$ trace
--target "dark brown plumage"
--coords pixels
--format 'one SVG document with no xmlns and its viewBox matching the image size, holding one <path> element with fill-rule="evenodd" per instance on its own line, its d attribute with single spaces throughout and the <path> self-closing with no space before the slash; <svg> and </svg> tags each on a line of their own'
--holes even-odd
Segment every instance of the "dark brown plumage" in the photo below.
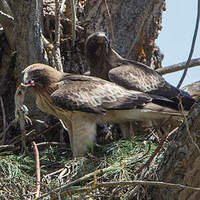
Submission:
<svg viewBox="0 0 200 200">
<path fill-rule="evenodd" d="M 36 104 L 42 111 L 53 115 L 60 119 L 64 127 L 68 129 L 72 151 L 74 156 L 81 156 L 87 149 L 87 145 L 95 139 L 96 129 L 96 123 L 113 122 L 123 122 L 135 120 L 163 119 L 172 116 L 181 116 L 181 114 L 174 110 L 157 105 L 157 101 L 169 101 L 165 98 L 154 95 L 149 95 L 138 91 L 128 90 L 118 85 L 99 78 L 59 72 L 50 66 L 38 63 L 29 66 L 22 72 L 23 76 L 23 81 L 22 85 L 26 87 L 31 87 L 36 97 Z"/>
<path fill-rule="evenodd" d="M 185 110 L 189 110 L 195 101 L 190 95 L 183 91 L 176 88 L 170 84 L 161 76 L 155 71 L 147 66 L 141 63 L 135 61 L 124 59 L 111 48 L 110 43 L 108 39 L 105 34 L 106 33 L 98 32 L 89 36 L 86 42 L 85 49 L 87 63 L 90 68 L 90 74 L 116 83 L 121 86 L 125 87 L 126 89 L 139 91 L 144 92 L 149 94 L 153 94 L 165 97 L 171 100 L 171 101 L 164 105 L 178 110 L 179 100 L 181 99 L 183 106 Z"/>
</svg>

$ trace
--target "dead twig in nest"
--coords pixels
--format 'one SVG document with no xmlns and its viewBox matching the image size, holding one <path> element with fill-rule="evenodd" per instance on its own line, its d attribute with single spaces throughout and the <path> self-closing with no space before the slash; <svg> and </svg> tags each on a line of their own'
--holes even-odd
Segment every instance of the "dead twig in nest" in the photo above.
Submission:
<svg viewBox="0 0 200 200">
<path fill-rule="evenodd" d="M 80 178 L 70 182 L 54 190 L 54 194 L 56 192 L 61 192 L 74 185 L 80 182 L 85 181 L 92 177 L 93 177 L 98 174 L 102 174 L 113 169 L 114 167 L 111 166 L 103 169 L 100 169 L 85 175 L 86 176 L 84 176 Z M 47 193 L 46 193 L 39 197 L 38 200 L 41 199 L 42 199 L 47 196 L 53 193 L 51 192 Z"/>
<path fill-rule="evenodd" d="M 55 6 L 56 4 L 55 11 L 55 34 L 54 51 L 54 57 L 57 70 L 63 72 L 63 66 L 61 61 L 60 44 L 60 35 L 61 31 L 60 16 L 60 5 L 59 1 L 55 0 Z"/>
<path fill-rule="evenodd" d="M 164 143 L 165 142 L 168 135 L 173 134 L 171 133 L 177 130 L 177 128 L 175 128 L 175 129 L 171 131 L 171 132 L 164 135 L 163 135 L 162 139 L 161 139 L 159 144 L 155 151 L 154 152 L 145 164 L 135 172 L 138 173 L 142 171 L 145 167 L 148 168 L 149 168 L 150 165 L 153 160 L 157 154 L 158 154 Z"/>
<path fill-rule="evenodd" d="M 169 187 L 173 189 L 174 190 L 181 190 L 185 189 L 188 190 L 199 191 L 200 193 L 200 188 L 188 186 L 180 184 L 169 183 L 165 182 L 150 181 L 146 181 L 137 180 L 133 181 L 128 181 L 110 182 L 103 182 L 94 184 L 90 187 L 78 188 L 79 189 L 72 188 L 74 189 L 69 188 L 68 190 L 66 187 L 66 192 L 69 194 L 73 194 L 86 192 L 89 193 L 93 191 L 94 190 L 101 188 L 108 188 L 120 186 L 128 186 L 143 185 L 150 186 L 165 187 Z M 37 199 L 38 200 L 45 196 L 44 195 Z M 55 195 L 55 190 L 54 193 Z"/>
<path fill-rule="evenodd" d="M 36 169 L 36 193 L 35 198 L 38 198 L 40 194 L 40 165 L 39 156 L 39 152 L 36 144 L 33 140 L 32 145 L 32 146 L 34 150 L 36 165 L 35 163 Z"/>
<path fill-rule="evenodd" d="M 48 145 L 57 145 L 66 146 L 66 144 L 65 143 L 55 142 L 40 142 L 42 143 L 37 143 L 38 148 L 39 146 Z"/>
</svg>

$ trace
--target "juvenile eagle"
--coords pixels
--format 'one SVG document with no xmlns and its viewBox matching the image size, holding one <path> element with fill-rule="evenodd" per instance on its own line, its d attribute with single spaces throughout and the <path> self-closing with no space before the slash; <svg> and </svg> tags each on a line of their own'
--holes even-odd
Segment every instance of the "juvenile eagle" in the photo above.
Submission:
<svg viewBox="0 0 200 200">
<path fill-rule="evenodd" d="M 60 119 L 63 123 L 64 127 L 68 129 L 71 148 L 73 152 L 73 156 L 81 156 L 87 151 L 87 145 L 92 143 L 95 138 L 96 130 L 96 123 L 115 122 L 123 122 L 135 120 L 163 119 L 172 116 L 180 116 L 182 115 L 175 110 L 162 106 L 163 102 L 169 101 L 168 99 L 154 95 L 149 95 L 138 91 L 128 90 L 116 84 L 99 78 L 88 76 L 71 74 L 60 72 L 47 65 L 38 63 L 29 66 L 22 72 L 23 76 L 23 80 L 22 85 L 31 88 L 36 97 L 36 103 L 40 110 L 53 115 Z"/>
<path fill-rule="evenodd" d="M 148 94 L 153 94 L 165 97 L 172 100 L 171 107 L 177 109 L 181 98 L 183 106 L 185 110 L 189 110 L 195 101 L 190 95 L 183 91 L 178 89 L 170 84 L 161 76 L 154 70 L 144 64 L 135 61 L 122 58 L 118 53 L 111 48 L 110 43 L 104 32 L 98 32 L 88 36 L 85 47 L 86 59 L 88 65 L 90 69 L 90 75 L 102 78 L 116 83 L 121 86 L 125 87 L 127 89 L 139 91 L 144 92 Z"/>
</svg>

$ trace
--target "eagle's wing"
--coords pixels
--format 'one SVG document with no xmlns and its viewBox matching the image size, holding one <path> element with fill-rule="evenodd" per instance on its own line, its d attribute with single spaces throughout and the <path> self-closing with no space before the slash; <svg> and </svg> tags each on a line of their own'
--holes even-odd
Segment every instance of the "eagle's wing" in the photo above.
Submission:
<svg viewBox="0 0 200 200">
<path fill-rule="evenodd" d="M 149 95 L 136 91 L 129 91 L 113 83 L 100 79 L 93 77 L 84 76 L 76 75 L 67 75 L 58 85 L 58 89 L 52 93 L 51 97 L 51 101 L 57 106 L 65 110 L 74 111 L 78 111 L 94 113 L 103 113 L 109 110 L 123 110 L 141 107 L 147 103 L 152 101 L 152 99 Z"/>
<path fill-rule="evenodd" d="M 195 101 L 191 96 L 171 85 L 161 76 L 155 71 L 147 66 L 141 63 L 124 59 L 123 59 L 118 63 L 118 67 L 115 68 L 110 70 L 108 75 L 110 80 L 128 89 L 141 91 L 149 94 L 153 94 L 165 97 L 171 100 L 172 100 L 178 104 L 180 99 L 176 98 L 179 96 L 182 101 L 185 108 L 185 109 L 189 109 L 193 104 Z"/>
</svg>

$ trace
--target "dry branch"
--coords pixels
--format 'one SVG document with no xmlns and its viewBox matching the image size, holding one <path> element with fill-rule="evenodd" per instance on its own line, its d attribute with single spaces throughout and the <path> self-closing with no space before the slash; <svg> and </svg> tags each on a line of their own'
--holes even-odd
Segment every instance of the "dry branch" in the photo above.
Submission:
<svg viewBox="0 0 200 200">
<path fill-rule="evenodd" d="M 182 190 L 184 189 L 198 191 L 200 192 L 200 188 L 188 186 L 180 184 L 169 183 L 165 182 L 149 181 L 144 181 L 136 180 L 134 181 L 128 181 L 110 182 L 104 182 L 98 183 L 95 185 L 90 186 L 92 187 L 78 189 L 76 190 L 72 190 L 69 192 L 78 191 L 82 191 L 86 192 L 87 191 L 91 191 L 93 189 L 109 187 L 126 186 L 144 185 L 148 185 L 162 187 L 172 187 L 174 189 L 178 190 Z"/>
<path fill-rule="evenodd" d="M 74 185 L 83 181 L 85 181 L 89 179 L 90 178 L 94 177 L 95 175 L 99 175 L 111 170 L 115 168 L 112 166 L 102 169 L 100 169 L 85 175 L 86 176 L 84 176 L 80 178 L 70 182 L 54 190 L 54 194 L 56 192 L 61 192 Z M 42 199 L 47 196 L 51 194 L 52 194 L 52 190 L 51 192 L 43 194 L 43 195 L 38 198 L 37 199 L 37 200 Z"/>
<path fill-rule="evenodd" d="M 177 131 L 177 128 L 176 128 L 169 133 L 167 133 L 164 135 L 163 136 L 158 146 L 155 150 L 151 156 L 143 166 L 136 171 L 136 174 L 142 171 L 145 167 L 148 168 L 149 168 L 149 167 L 151 163 L 155 157 L 159 152 L 163 146 L 164 142 L 165 142 L 167 137 L 176 131 Z"/>
<path fill-rule="evenodd" d="M 59 1 L 55 0 L 55 6 L 56 4 L 55 11 L 55 35 L 54 50 L 54 54 L 56 66 L 57 70 L 63 72 L 63 66 L 61 61 L 60 44 L 60 34 L 61 30 L 60 17 L 60 6 Z"/>
<path fill-rule="evenodd" d="M 71 14 L 73 15 L 71 16 L 72 22 L 72 46 L 75 46 L 76 34 L 76 9 L 75 0 L 70 0 Z"/>
<path fill-rule="evenodd" d="M 186 62 L 182 62 L 180 63 L 164 67 L 156 70 L 159 73 L 163 75 L 166 74 L 171 73 L 182 70 L 186 68 Z M 196 67 L 196 66 L 200 66 L 200 58 L 195 58 L 197 59 L 192 59 L 189 65 L 189 68 Z"/>
<path fill-rule="evenodd" d="M 36 193 L 35 198 L 38 198 L 40 194 L 40 165 L 39 156 L 39 152 L 36 144 L 33 140 L 32 145 L 32 146 L 34 150 L 36 165 L 35 164 L 36 168 Z"/>
</svg>

